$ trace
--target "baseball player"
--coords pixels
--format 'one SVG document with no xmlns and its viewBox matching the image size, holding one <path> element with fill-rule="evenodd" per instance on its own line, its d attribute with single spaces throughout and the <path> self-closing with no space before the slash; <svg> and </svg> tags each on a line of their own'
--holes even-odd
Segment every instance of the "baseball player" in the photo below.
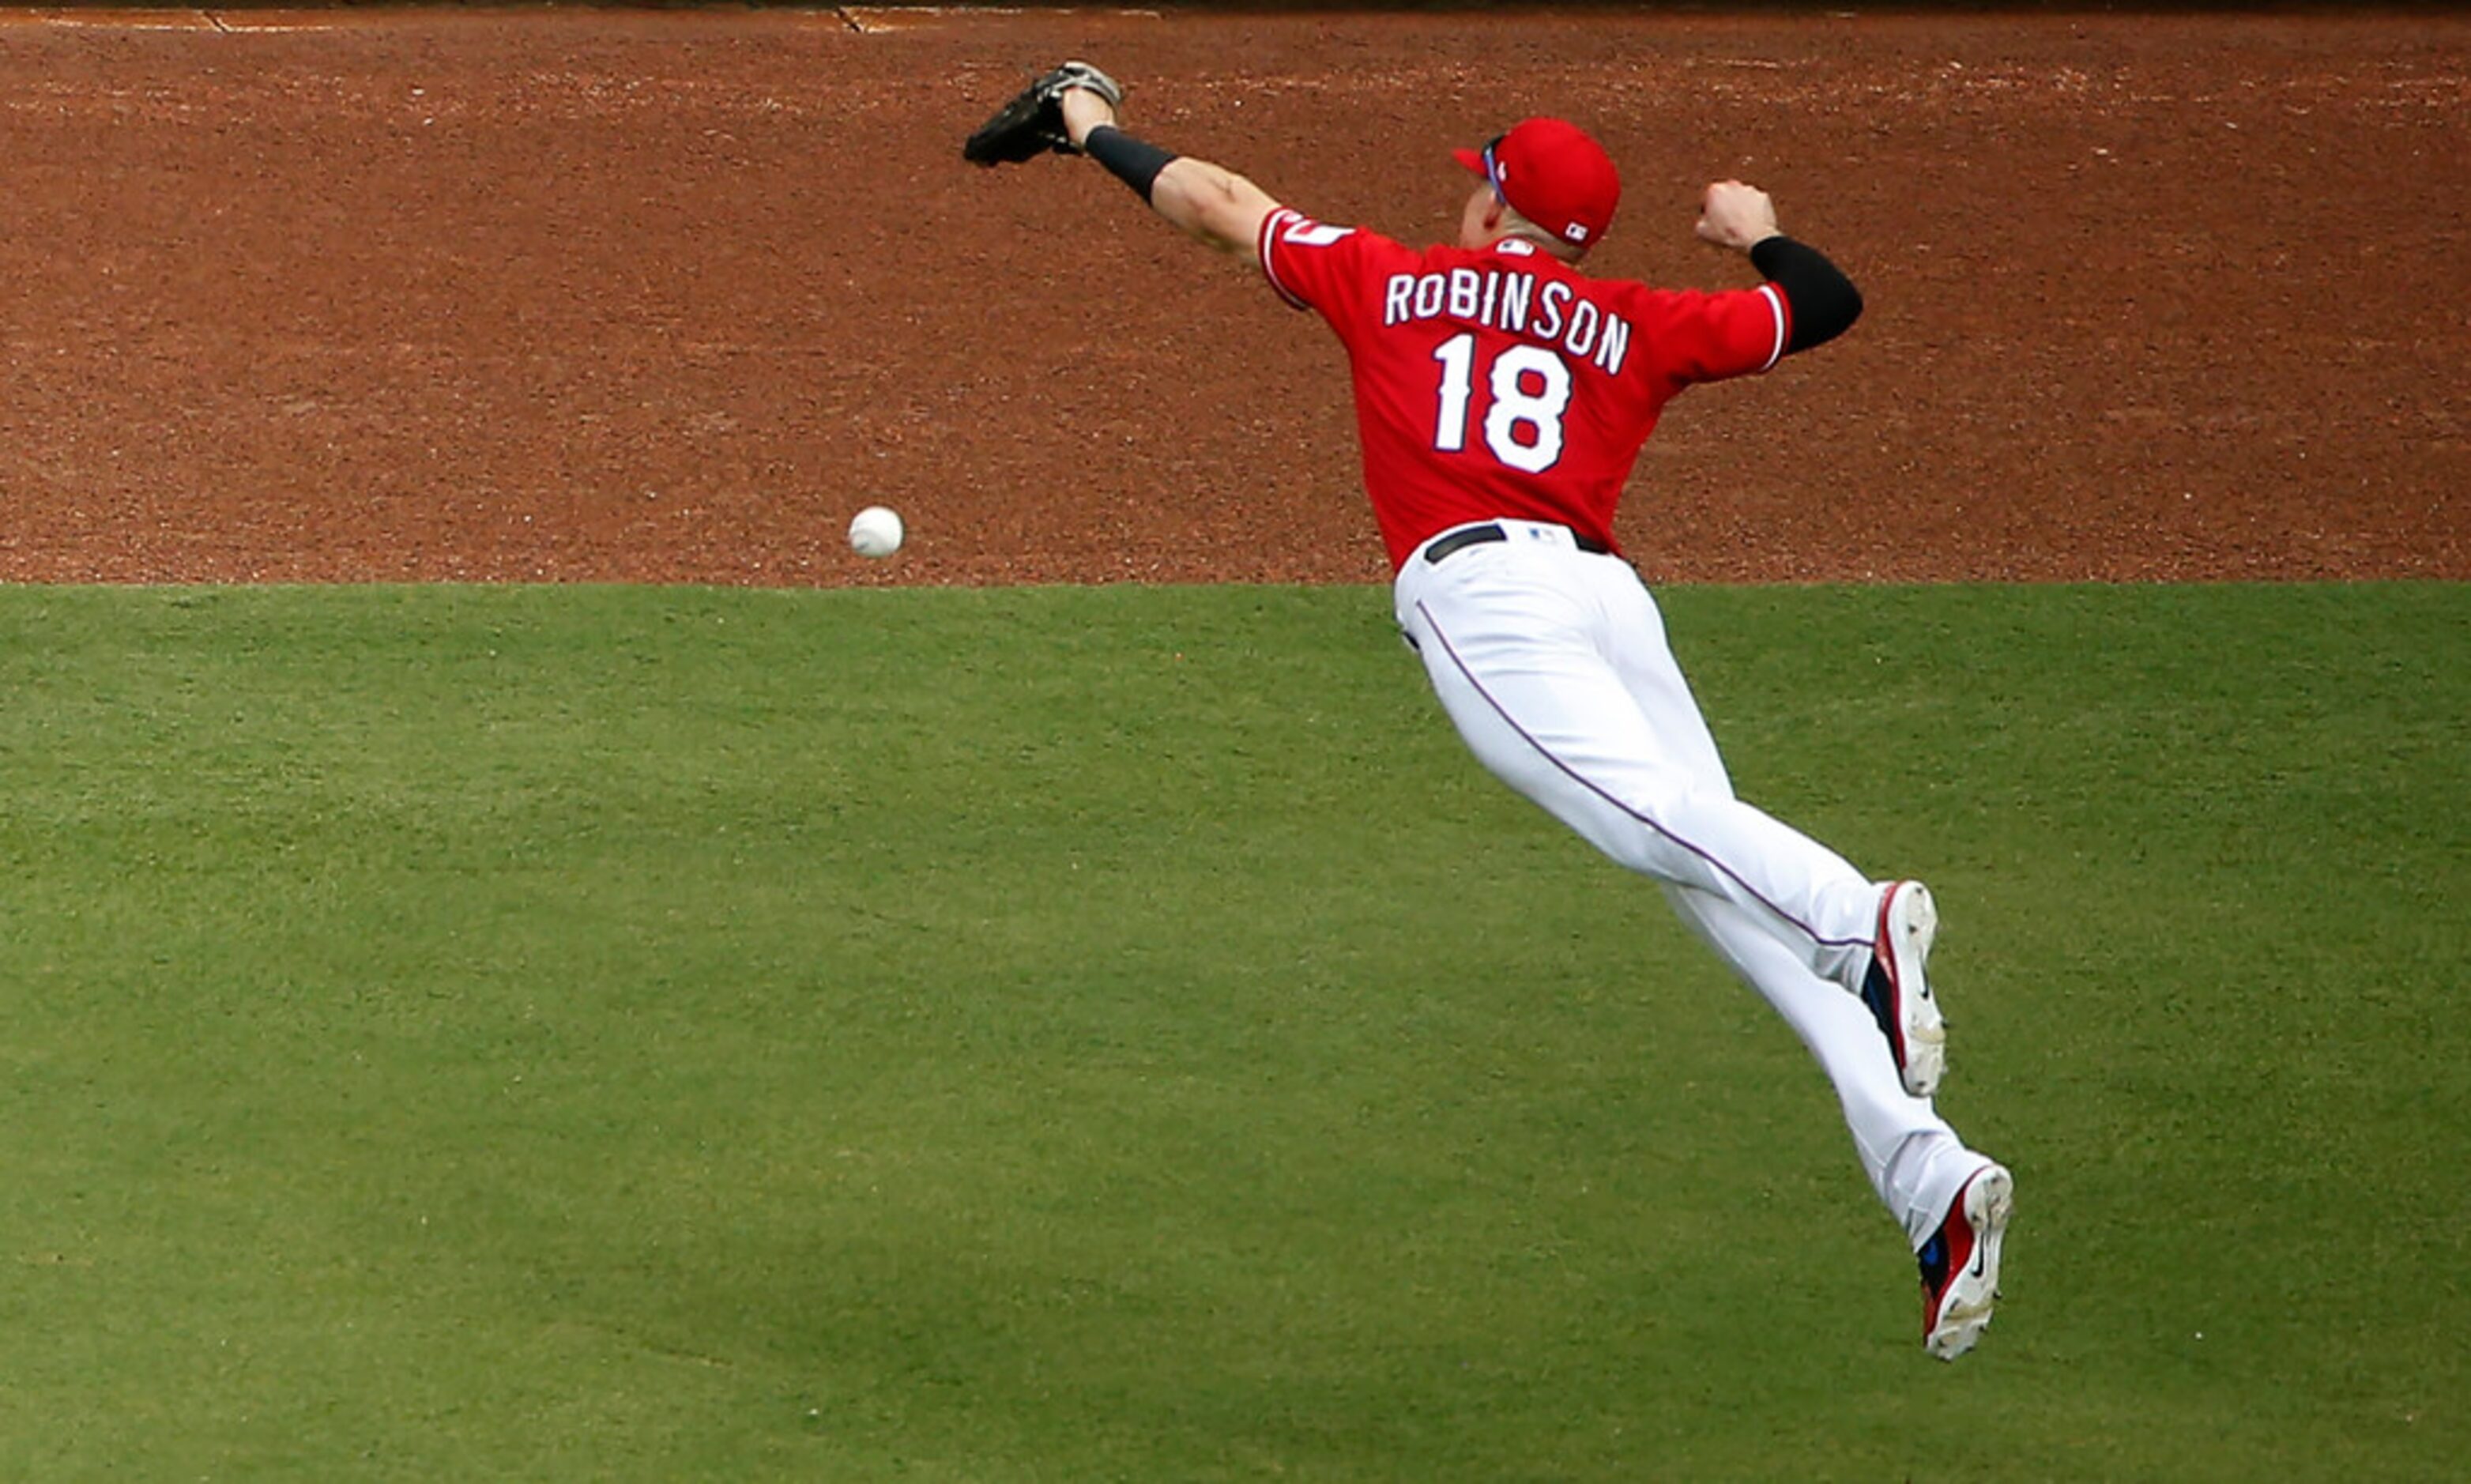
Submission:
<svg viewBox="0 0 2471 1484">
<path fill-rule="evenodd" d="M 1659 882 L 1678 914 L 1792 1025 L 1834 1084 L 1864 1171 L 1918 1256 L 1927 1352 L 1950 1359 L 1971 1348 L 1989 1320 L 2013 1192 L 2011 1172 L 1963 1142 L 1931 1102 L 1944 1067 L 1944 1025 L 1925 971 L 1937 926 L 1931 893 L 1917 881 L 1872 881 L 1824 846 L 1739 799 L 1666 640 L 1658 606 L 1616 546 L 1612 513 L 1664 403 L 1692 385 L 1762 372 L 1844 332 L 1861 313 L 1860 294 L 1824 254 L 1782 234 L 1768 196 L 1735 179 L 1708 185 L 1695 231 L 1708 244 L 1746 256 L 1765 281 L 1731 292 L 1685 292 L 1586 274 L 1582 265 L 1612 221 L 1620 190 L 1614 163 L 1583 130 L 1556 118 L 1529 118 L 1456 159 L 1475 177 L 1453 244 L 1420 248 L 1284 206 L 1245 177 L 1136 138 L 1118 125 L 1118 86 L 1087 63 L 1069 63 L 1044 76 L 971 138 L 964 154 L 986 165 L 1054 152 L 1088 155 L 1189 236 L 1254 264 L 1280 298 L 1327 321 L 1350 355 L 1366 490 L 1395 572 L 1395 614 L 1449 718 L 1482 765 L 1620 864 Z"/>
</svg>

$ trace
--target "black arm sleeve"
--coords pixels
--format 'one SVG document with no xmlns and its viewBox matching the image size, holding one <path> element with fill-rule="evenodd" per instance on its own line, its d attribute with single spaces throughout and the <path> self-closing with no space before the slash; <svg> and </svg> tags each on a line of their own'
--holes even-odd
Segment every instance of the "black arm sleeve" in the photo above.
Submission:
<svg viewBox="0 0 2471 1484">
<path fill-rule="evenodd" d="M 1787 354 L 1814 347 L 1837 337 L 1855 322 L 1864 308 L 1860 293 L 1846 275 L 1819 250 L 1781 235 L 1757 243 L 1749 254 L 1755 269 L 1780 289 L 1790 307 L 1792 333 L 1785 350 Z"/>
<path fill-rule="evenodd" d="M 1176 157 L 1172 153 L 1129 135 L 1111 125 L 1101 125 L 1091 130 L 1083 141 L 1083 152 L 1123 181 L 1146 201 L 1151 200 L 1155 179 L 1161 171 Z"/>
</svg>

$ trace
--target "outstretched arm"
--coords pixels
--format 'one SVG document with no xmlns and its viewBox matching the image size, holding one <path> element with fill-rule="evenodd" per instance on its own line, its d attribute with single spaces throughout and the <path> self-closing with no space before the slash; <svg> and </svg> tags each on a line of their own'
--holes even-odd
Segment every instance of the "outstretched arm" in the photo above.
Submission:
<svg viewBox="0 0 2471 1484">
<path fill-rule="evenodd" d="M 1264 221 L 1280 203 L 1245 177 L 1210 161 L 1190 156 L 1178 156 L 1128 135 L 1117 127 L 1116 107 L 1095 91 L 1075 86 L 1059 99 L 1067 134 L 1074 146 L 1099 162 L 1142 196 L 1161 217 L 1197 240 L 1259 265 L 1259 232 Z"/>
<path fill-rule="evenodd" d="M 1864 308 L 1860 294 L 1847 277 L 1820 251 L 1781 234 L 1772 200 L 1764 192 L 1736 180 L 1711 183 L 1706 190 L 1696 232 L 1704 241 L 1748 254 L 1756 270 L 1777 285 L 1788 303 L 1791 331 L 1786 353 L 1811 348 L 1840 335 L 1856 320 Z"/>
</svg>

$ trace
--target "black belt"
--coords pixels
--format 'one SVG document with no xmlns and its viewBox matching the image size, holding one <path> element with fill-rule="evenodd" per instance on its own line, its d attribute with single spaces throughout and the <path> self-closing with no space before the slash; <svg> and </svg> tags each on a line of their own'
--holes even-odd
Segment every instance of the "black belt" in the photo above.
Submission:
<svg viewBox="0 0 2471 1484">
<path fill-rule="evenodd" d="M 1426 562 L 1437 563 L 1468 547 L 1508 540 L 1507 534 L 1500 525 L 1488 523 L 1461 528 L 1432 541 L 1423 549 Z M 1573 531 L 1572 538 L 1577 550 L 1593 554 L 1611 554 L 1612 549 L 1608 544 Z"/>
</svg>

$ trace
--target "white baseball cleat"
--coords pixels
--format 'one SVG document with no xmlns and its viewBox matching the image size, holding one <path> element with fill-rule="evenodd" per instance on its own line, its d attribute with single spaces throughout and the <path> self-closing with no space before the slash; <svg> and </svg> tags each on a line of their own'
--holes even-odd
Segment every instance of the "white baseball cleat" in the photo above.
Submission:
<svg viewBox="0 0 2471 1484">
<path fill-rule="evenodd" d="M 1960 1190 L 1942 1223 L 1918 1254 L 1922 1291 L 1925 1347 L 1930 1354 L 1944 1361 L 1955 1359 L 1973 1347 L 1989 1322 L 1998 1291 L 2002 1242 L 2012 1213 L 2012 1175 L 1993 1162 L 1976 1172 Z"/>
<path fill-rule="evenodd" d="M 1945 1071 L 1945 1027 L 1942 1013 L 1926 979 L 1925 965 L 1939 926 L 1935 905 L 1928 888 L 1917 881 L 1890 883 L 1882 896 L 1872 954 L 1860 994 L 1889 1044 L 1907 1095 L 1924 1098 L 1934 1096 Z"/>
</svg>

